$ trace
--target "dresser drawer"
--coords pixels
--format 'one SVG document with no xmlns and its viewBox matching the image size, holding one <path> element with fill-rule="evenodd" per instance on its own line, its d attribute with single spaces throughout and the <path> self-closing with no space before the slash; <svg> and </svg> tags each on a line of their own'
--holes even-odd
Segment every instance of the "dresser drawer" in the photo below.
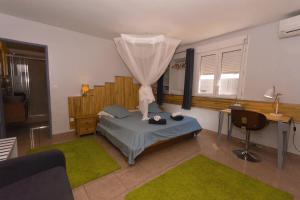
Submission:
<svg viewBox="0 0 300 200">
<path fill-rule="evenodd" d="M 78 130 L 78 135 L 89 134 L 90 133 L 94 133 L 96 131 L 95 128 L 91 127 L 80 127 Z"/>
<path fill-rule="evenodd" d="M 90 119 L 79 119 L 78 121 L 78 125 L 81 126 L 92 126 L 96 124 L 96 119 L 92 118 L 88 118 Z"/>
</svg>

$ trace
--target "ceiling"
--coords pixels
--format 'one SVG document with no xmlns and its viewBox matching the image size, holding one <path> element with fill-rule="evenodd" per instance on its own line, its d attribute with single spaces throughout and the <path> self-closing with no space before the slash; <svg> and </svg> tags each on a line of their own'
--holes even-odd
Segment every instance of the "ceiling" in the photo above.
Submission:
<svg viewBox="0 0 300 200">
<path fill-rule="evenodd" d="M 300 9 L 300 0 L 146 0 L 42 0 L 0 0 L 0 12 L 11 15 L 60 27 L 100 37 L 111 39 L 121 33 L 146 34 L 153 34 L 162 33 L 182 40 L 183 43 L 190 43 L 248 27 L 278 20 L 288 16 L 296 14 Z"/>
</svg>

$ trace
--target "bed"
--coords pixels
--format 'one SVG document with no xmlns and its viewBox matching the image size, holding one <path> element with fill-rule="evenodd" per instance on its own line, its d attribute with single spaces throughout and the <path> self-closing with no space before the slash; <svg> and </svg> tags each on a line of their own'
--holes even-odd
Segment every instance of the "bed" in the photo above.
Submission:
<svg viewBox="0 0 300 200">
<path fill-rule="evenodd" d="M 200 125 L 196 119 L 191 117 L 185 116 L 183 120 L 179 121 L 176 121 L 170 118 L 170 113 L 164 112 L 159 113 L 159 115 L 167 120 L 167 125 L 160 125 L 148 124 L 148 121 L 141 121 L 142 115 L 139 111 L 133 112 L 128 116 L 122 119 L 114 118 L 107 116 L 101 116 L 97 125 L 97 133 L 103 135 L 125 155 L 128 159 L 128 163 L 131 165 L 135 164 L 135 159 L 146 149 L 154 145 L 168 140 L 173 139 L 193 133 L 194 134 L 199 133 L 202 129 Z"/>
</svg>

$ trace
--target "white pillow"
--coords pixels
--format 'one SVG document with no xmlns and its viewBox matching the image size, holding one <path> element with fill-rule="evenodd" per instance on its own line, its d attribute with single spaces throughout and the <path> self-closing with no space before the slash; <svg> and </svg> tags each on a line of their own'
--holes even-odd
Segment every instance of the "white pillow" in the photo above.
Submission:
<svg viewBox="0 0 300 200">
<path fill-rule="evenodd" d="M 179 115 L 183 115 L 182 114 L 181 112 L 175 112 L 170 115 L 173 117 L 175 117 Z"/>
<path fill-rule="evenodd" d="M 104 111 L 100 111 L 98 114 L 100 119 L 102 117 L 100 116 L 105 116 L 109 117 L 114 118 L 114 116 Z"/>
</svg>

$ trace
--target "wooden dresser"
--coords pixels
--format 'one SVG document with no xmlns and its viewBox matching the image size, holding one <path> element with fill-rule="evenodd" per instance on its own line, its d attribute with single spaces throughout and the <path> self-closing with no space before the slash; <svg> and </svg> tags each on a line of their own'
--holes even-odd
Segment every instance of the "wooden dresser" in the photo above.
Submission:
<svg viewBox="0 0 300 200">
<path fill-rule="evenodd" d="M 75 117 L 75 124 L 76 134 L 80 136 L 83 135 L 89 134 L 96 133 L 96 125 L 98 117 L 97 115 L 80 115 Z"/>
</svg>

